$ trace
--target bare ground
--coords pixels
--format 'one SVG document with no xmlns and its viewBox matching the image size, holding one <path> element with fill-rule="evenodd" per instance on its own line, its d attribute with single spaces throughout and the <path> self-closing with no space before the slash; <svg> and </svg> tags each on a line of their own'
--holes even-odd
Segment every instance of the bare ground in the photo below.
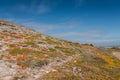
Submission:
<svg viewBox="0 0 120 80">
<path fill-rule="evenodd" d="M 113 55 L 119 59 L 120 61 L 120 52 L 113 52 Z"/>
</svg>

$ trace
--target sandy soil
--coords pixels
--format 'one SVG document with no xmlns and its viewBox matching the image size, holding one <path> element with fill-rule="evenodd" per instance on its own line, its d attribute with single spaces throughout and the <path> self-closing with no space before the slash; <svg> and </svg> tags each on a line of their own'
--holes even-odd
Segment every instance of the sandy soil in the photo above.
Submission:
<svg viewBox="0 0 120 80">
<path fill-rule="evenodd" d="M 120 59 L 120 52 L 113 52 L 113 55 L 119 59 Z"/>
</svg>

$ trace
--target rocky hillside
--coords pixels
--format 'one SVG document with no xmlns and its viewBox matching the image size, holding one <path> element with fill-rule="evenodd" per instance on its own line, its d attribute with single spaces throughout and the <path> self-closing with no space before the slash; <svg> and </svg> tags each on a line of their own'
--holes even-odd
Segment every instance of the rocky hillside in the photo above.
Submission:
<svg viewBox="0 0 120 80">
<path fill-rule="evenodd" d="M 109 49 L 105 48 L 95 47 L 91 45 L 84 45 L 63 40 L 62 40 L 45 35 L 42 34 L 30 29 L 2 20 L 0 20 L 0 80 L 120 80 L 120 62 L 119 58 L 114 57 L 112 53 L 116 51 L 115 49 Z"/>
</svg>

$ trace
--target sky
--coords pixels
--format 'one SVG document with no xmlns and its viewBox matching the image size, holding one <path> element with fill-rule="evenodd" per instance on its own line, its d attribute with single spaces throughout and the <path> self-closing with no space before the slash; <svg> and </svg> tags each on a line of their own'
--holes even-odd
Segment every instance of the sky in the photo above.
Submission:
<svg viewBox="0 0 120 80">
<path fill-rule="evenodd" d="M 102 46 L 109 46 L 120 45 L 120 0 L 0 0 L 0 19 L 2 19 L 30 28 L 34 29 L 42 33 L 55 37 L 62 39 L 67 40 L 74 42 L 85 43 L 91 43 L 95 45 Z"/>
</svg>

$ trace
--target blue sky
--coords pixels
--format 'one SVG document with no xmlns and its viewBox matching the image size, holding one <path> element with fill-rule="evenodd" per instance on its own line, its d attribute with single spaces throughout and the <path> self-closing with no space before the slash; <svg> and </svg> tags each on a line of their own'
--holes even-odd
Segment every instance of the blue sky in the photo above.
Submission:
<svg viewBox="0 0 120 80">
<path fill-rule="evenodd" d="M 48 35 L 55 36 L 55 37 L 71 41 L 75 42 L 86 43 L 92 43 L 96 45 L 120 45 L 120 1 L 118 0 L 0 0 L 0 18 L 6 20 L 31 28 Z"/>
</svg>

